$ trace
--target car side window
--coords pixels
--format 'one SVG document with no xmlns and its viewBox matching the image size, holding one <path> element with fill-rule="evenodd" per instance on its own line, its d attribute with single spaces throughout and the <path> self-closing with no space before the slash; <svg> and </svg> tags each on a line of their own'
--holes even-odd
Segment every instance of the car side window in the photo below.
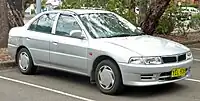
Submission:
<svg viewBox="0 0 200 101">
<path fill-rule="evenodd" d="M 49 33 L 50 34 L 51 33 L 54 22 L 57 15 L 56 13 L 51 13 L 53 14 L 45 14 L 40 17 L 31 24 L 28 30 L 37 31 L 38 32 Z"/>
<path fill-rule="evenodd" d="M 71 31 L 76 30 L 81 30 L 81 29 L 78 23 L 74 17 L 70 15 L 60 15 L 57 23 L 55 35 L 63 36 L 67 36 L 70 37 L 71 36 L 70 33 Z"/>
</svg>

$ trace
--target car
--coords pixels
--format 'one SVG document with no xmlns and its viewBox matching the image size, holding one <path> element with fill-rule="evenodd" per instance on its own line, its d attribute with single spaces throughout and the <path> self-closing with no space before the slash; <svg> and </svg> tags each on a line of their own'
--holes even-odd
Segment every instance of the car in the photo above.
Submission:
<svg viewBox="0 0 200 101">
<path fill-rule="evenodd" d="M 21 73 L 27 75 L 35 74 L 38 67 L 44 67 L 64 71 L 67 73 L 74 73 L 89 77 L 92 84 L 96 84 L 97 88 L 104 94 L 113 95 L 122 93 L 124 86 L 147 86 L 158 85 L 176 82 L 185 79 L 191 75 L 190 70 L 193 60 L 192 54 L 189 48 L 179 43 L 166 39 L 149 35 L 146 34 L 128 21 L 114 12 L 104 10 L 88 9 L 62 9 L 60 10 L 45 11 L 37 15 L 25 24 L 24 26 L 12 28 L 9 32 L 8 47 L 8 53 L 15 59 Z"/>
<path fill-rule="evenodd" d="M 180 12 L 188 14 L 193 15 L 199 14 L 200 11 L 196 8 L 194 7 L 181 7 L 181 9 L 182 11 Z"/>
</svg>

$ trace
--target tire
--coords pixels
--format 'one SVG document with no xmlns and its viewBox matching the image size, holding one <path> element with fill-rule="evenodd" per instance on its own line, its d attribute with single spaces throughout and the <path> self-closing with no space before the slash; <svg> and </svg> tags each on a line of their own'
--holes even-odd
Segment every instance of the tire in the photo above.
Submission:
<svg viewBox="0 0 200 101">
<path fill-rule="evenodd" d="M 19 69 L 22 74 L 31 75 L 36 73 L 37 67 L 34 66 L 32 58 L 30 53 L 26 48 L 22 48 L 17 54 L 17 61 L 18 67 Z"/>
<path fill-rule="evenodd" d="M 96 84 L 100 91 L 105 94 L 111 95 L 115 95 L 121 93 L 124 87 L 122 81 L 122 79 L 120 71 L 117 65 L 118 64 L 116 64 L 111 60 L 104 60 L 102 61 L 98 64 L 96 69 L 95 72 L 95 78 Z M 104 79 L 108 77 L 110 79 Z M 110 82 L 106 82 L 106 80 L 108 81 Z M 114 79 L 114 83 L 112 82 Z M 107 87 L 106 85 L 107 83 Z"/>
</svg>

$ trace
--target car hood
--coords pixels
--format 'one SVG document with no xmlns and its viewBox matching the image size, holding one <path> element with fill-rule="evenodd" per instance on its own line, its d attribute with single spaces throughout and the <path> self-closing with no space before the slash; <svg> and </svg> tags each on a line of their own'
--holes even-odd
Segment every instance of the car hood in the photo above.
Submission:
<svg viewBox="0 0 200 101">
<path fill-rule="evenodd" d="M 183 45 L 176 42 L 165 39 L 164 38 L 156 37 L 148 35 L 141 35 L 141 36 L 123 37 L 112 38 L 108 38 L 102 39 L 104 42 L 119 46 L 130 50 L 139 54 L 139 55 L 146 56 L 157 56 L 170 55 L 183 53 L 189 51 L 189 48 L 188 48 Z"/>
</svg>

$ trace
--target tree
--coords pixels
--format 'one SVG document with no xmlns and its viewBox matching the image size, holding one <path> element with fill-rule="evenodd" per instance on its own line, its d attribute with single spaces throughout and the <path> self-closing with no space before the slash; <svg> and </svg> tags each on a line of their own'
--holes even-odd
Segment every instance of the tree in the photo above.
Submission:
<svg viewBox="0 0 200 101">
<path fill-rule="evenodd" d="M 8 41 L 8 36 L 9 30 L 13 27 L 20 26 L 24 25 L 23 21 L 22 10 L 22 0 L 0 0 L 0 33 L 1 31 L 0 36 L 0 48 L 2 48 L 7 47 Z"/>
<path fill-rule="evenodd" d="M 142 23 L 141 22 L 141 27 L 144 32 L 145 33 L 151 35 L 155 32 L 155 30 L 158 25 L 158 23 L 160 18 L 167 8 L 171 0 L 154 0 L 150 5 L 149 9 L 148 9 L 145 17 Z"/>
<path fill-rule="evenodd" d="M 6 3 L 7 0 L 0 0 L 0 47 L 2 48 L 7 46 L 8 33 L 9 29 L 8 18 L 7 19 L 8 12 L 7 8 Z"/>
<path fill-rule="evenodd" d="M 147 11 L 148 6 L 147 8 L 148 4 L 148 0 L 137 0 L 138 5 L 139 9 L 139 24 L 145 19 L 145 15 Z"/>
<path fill-rule="evenodd" d="M 9 28 L 11 28 L 19 26 L 23 26 L 24 24 L 23 20 L 23 16 L 22 11 L 23 13 L 22 8 L 22 0 L 7 0 L 8 15 L 9 24 Z"/>
</svg>

